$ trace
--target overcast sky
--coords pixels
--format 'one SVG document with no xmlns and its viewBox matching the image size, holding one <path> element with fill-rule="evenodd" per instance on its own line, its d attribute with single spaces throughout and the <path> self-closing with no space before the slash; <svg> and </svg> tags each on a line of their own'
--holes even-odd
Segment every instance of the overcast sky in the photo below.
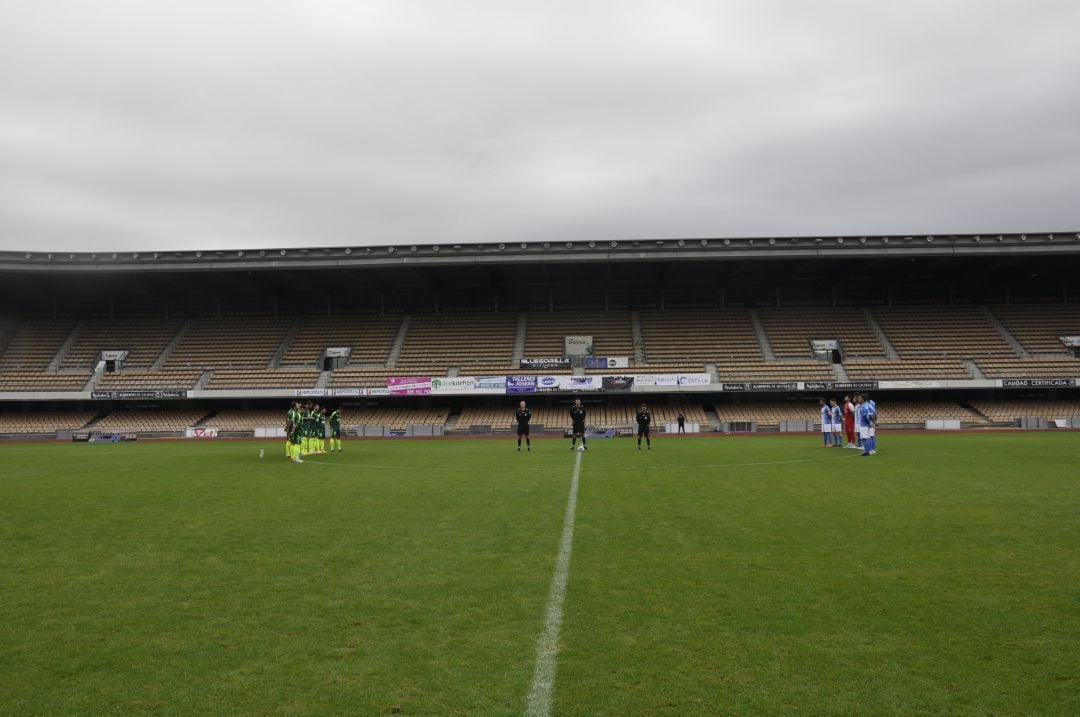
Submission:
<svg viewBox="0 0 1080 717">
<path fill-rule="evenodd" d="M 908 0 L 904 2 L 766 0 L 511 2 L 106 0 L 102 2 L 0 1 L 0 249 L 84 251 L 642 238 L 1080 230 L 1080 4 L 1074 0 Z"/>
</svg>

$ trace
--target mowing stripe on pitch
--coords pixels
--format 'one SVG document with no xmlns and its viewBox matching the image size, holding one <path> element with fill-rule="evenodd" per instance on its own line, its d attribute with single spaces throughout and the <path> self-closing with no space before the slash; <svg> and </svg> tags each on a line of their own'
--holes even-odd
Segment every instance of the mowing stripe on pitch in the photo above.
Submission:
<svg viewBox="0 0 1080 717">
<path fill-rule="evenodd" d="M 550 716 L 559 640 L 572 546 L 581 461 L 581 452 L 576 455 L 556 565 L 550 588 L 545 613 L 545 625 L 537 643 L 536 665 L 525 711 L 526 717 L 546 717 Z"/>
</svg>

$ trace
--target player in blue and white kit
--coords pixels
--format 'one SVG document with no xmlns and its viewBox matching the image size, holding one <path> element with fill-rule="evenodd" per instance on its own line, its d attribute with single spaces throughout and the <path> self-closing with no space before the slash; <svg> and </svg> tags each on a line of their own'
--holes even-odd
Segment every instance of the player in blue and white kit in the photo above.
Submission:
<svg viewBox="0 0 1080 717">
<path fill-rule="evenodd" d="M 876 437 L 877 409 L 876 402 L 868 397 L 864 395 L 865 404 L 867 407 L 868 433 L 870 446 L 869 447 L 869 454 L 872 455 L 876 454 Z"/>
<path fill-rule="evenodd" d="M 842 410 L 835 399 L 831 399 L 830 404 L 833 447 L 843 447 L 843 414 Z"/>
<path fill-rule="evenodd" d="M 862 448 L 861 456 L 869 456 L 869 448 L 868 421 L 867 422 L 868 409 L 863 395 L 860 394 L 855 396 L 855 416 L 856 430 L 858 434 Z"/>
<path fill-rule="evenodd" d="M 823 447 L 831 447 L 832 417 L 831 409 L 824 399 L 819 399 L 819 403 L 821 419 L 821 429 L 823 440 Z"/>
</svg>

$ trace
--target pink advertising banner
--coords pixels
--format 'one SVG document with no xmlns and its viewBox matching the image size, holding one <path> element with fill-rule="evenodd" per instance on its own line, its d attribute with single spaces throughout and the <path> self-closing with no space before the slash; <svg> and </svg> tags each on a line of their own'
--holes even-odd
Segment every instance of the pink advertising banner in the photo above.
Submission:
<svg viewBox="0 0 1080 717">
<path fill-rule="evenodd" d="M 427 395 L 431 394 L 432 388 L 432 377 L 387 377 L 387 385 L 390 395 Z"/>
</svg>

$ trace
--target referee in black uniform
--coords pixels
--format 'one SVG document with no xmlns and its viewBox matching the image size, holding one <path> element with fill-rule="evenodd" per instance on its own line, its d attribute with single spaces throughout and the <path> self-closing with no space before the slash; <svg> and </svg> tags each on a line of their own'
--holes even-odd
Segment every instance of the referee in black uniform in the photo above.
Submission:
<svg viewBox="0 0 1080 717">
<path fill-rule="evenodd" d="M 646 403 L 642 403 L 636 414 L 636 420 L 638 425 L 637 440 L 637 449 L 640 450 L 642 437 L 645 438 L 648 450 L 651 450 L 650 429 L 651 419 L 651 414 Z"/>
<path fill-rule="evenodd" d="M 570 416 L 572 424 L 572 441 L 571 450 L 574 450 L 577 438 L 580 436 L 583 448 L 587 449 L 585 434 L 585 428 L 586 410 L 582 405 L 580 399 L 576 399 L 570 410 Z"/>
<path fill-rule="evenodd" d="M 520 403 L 515 415 L 517 423 L 517 449 L 520 453 L 522 437 L 524 437 L 526 442 L 527 450 L 531 451 L 530 429 L 531 411 L 526 407 L 526 403 L 523 399 Z"/>
</svg>

